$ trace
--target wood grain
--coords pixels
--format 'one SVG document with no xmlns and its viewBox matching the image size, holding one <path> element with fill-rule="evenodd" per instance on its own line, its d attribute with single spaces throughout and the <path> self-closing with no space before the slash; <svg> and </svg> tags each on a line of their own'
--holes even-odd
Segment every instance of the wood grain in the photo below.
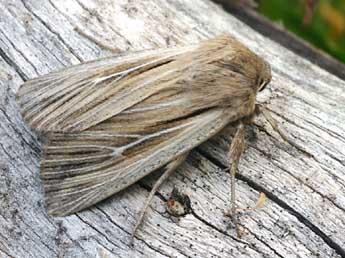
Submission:
<svg viewBox="0 0 345 258">
<path fill-rule="evenodd" d="M 345 257 L 345 128 L 345 82 L 332 75 L 257 33 L 208 0 L 191 1 L 183 0 L 165 2 L 156 0 L 140 1 L 102 1 L 98 0 L 46 1 L 0 1 L 0 231 L 0 257 L 45 257 L 271 257 Z M 222 215 L 228 209 L 229 175 L 224 169 L 228 166 L 226 159 L 232 128 L 228 128 L 219 136 L 197 148 L 190 157 L 166 183 L 156 196 L 147 217 L 134 242 L 134 248 L 129 246 L 130 234 L 139 211 L 157 174 L 147 178 L 92 208 L 68 217 L 54 218 L 47 216 L 43 201 L 42 187 L 39 176 L 39 165 L 41 153 L 41 144 L 38 136 L 29 129 L 22 119 L 15 98 L 15 92 L 24 81 L 70 65 L 97 58 L 111 55 L 110 51 L 103 49 L 74 30 L 75 26 L 106 44 L 124 51 L 190 44 L 222 34 L 231 34 L 269 62 L 273 69 L 273 81 L 258 99 L 272 111 L 274 116 L 291 136 L 310 153 L 314 155 L 315 159 L 309 157 L 283 142 L 260 117 L 247 134 L 247 147 L 239 166 L 238 187 L 238 199 L 241 206 L 254 205 L 260 191 L 267 193 L 268 201 L 260 210 L 244 214 L 241 218 L 241 224 L 249 232 L 241 239 L 237 239 L 228 219 Z M 170 218 L 165 210 L 165 202 L 174 186 L 189 196 L 192 202 L 192 212 L 178 220 Z"/>
</svg>

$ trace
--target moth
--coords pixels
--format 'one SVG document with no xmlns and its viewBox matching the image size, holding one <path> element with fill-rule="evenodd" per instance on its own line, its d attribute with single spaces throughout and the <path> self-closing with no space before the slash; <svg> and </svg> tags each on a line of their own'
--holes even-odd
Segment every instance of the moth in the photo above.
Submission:
<svg viewBox="0 0 345 258">
<path fill-rule="evenodd" d="M 270 65 L 233 37 L 229 36 L 220 36 L 194 45 L 171 48 L 122 53 L 114 56 L 80 64 L 25 82 L 17 93 L 17 98 L 23 117 L 30 127 L 44 135 L 48 141 L 44 144 L 41 166 L 41 174 L 48 214 L 55 216 L 63 216 L 75 213 L 93 205 L 131 185 L 157 169 L 162 169 L 163 173 L 154 186 L 141 212 L 134 232 L 136 231 L 155 192 L 164 181 L 186 158 L 191 150 L 216 134 L 230 123 L 237 122 L 237 131 L 230 147 L 229 156 L 231 163 L 231 214 L 235 219 L 235 174 L 244 145 L 244 129 L 258 109 L 256 102 L 257 93 L 265 88 L 271 79 Z"/>
</svg>

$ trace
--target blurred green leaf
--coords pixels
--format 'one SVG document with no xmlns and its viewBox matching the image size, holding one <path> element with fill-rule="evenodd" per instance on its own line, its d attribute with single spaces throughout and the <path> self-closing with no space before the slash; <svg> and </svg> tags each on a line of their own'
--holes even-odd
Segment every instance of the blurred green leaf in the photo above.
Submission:
<svg viewBox="0 0 345 258">
<path fill-rule="evenodd" d="M 345 63 L 345 0 L 319 0 L 311 17 L 309 24 L 305 24 L 304 18 L 308 14 L 305 9 L 307 0 L 261 0 L 259 6 L 258 11 L 272 20 L 301 37 L 310 42 L 317 47 L 322 49 Z"/>
</svg>

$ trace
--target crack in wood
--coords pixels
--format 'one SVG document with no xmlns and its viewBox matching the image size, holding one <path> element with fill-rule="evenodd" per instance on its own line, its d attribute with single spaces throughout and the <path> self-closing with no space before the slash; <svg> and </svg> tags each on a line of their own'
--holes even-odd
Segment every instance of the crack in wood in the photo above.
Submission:
<svg viewBox="0 0 345 258">
<path fill-rule="evenodd" d="M 281 258 L 286 258 L 283 256 L 276 250 L 267 243 L 265 242 L 261 239 L 252 231 L 248 228 L 245 229 L 253 236 L 254 236 L 255 239 L 260 242 L 266 246 L 277 256 Z"/>
<path fill-rule="evenodd" d="M 0 48 L 0 55 L 6 63 L 16 71 L 20 78 L 24 81 L 26 81 L 28 78 L 18 65 L 12 60 L 11 59 L 3 50 L 3 49 Z"/>
<path fill-rule="evenodd" d="M 333 249 L 343 258 L 345 258 L 345 250 L 340 245 L 335 242 L 329 237 L 319 228 L 311 222 L 305 217 L 290 206 L 271 192 L 266 189 L 249 178 L 244 176 L 241 174 L 237 173 L 236 178 L 248 184 L 252 188 L 259 192 L 265 193 L 268 198 L 286 210 L 292 215 L 296 217 L 300 222 L 306 226 L 324 241 L 328 245 Z M 222 169 L 228 168 L 223 163 L 200 148 L 198 148 L 199 153 L 203 156 Z"/>
<path fill-rule="evenodd" d="M 310 185 L 294 175 L 293 173 L 289 173 L 291 172 L 278 164 L 281 163 L 273 157 L 271 156 L 270 155 L 270 159 L 275 161 L 274 165 L 278 167 L 280 169 L 288 174 L 293 178 L 299 182 L 299 183 L 303 184 L 307 187 L 314 192 L 318 194 L 324 199 L 328 200 L 331 203 L 336 207 L 344 212 L 345 212 L 345 209 L 338 204 L 334 202 L 331 198 L 325 195 L 321 192 L 314 188 Z M 260 152 L 266 156 L 269 156 L 265 152 L 259 149 L 254 145 L 249 145 L 253 148 Z"/>
<path fill-rule="evenodd" d="M 40 157 L 41 150 L 39 146 L 35 140 L 31 139 L 31 140 L 30 144 L 28 141 L 18 129 L 19 128 L 14 127 L 12 122 L 8 114 L 0 107 L 0 111 L 4 116 L 8 122 L 7 125 L 9 125 L 16 134 L 17 135 L 19 136 L 26 145 L 27 146 L 31 149 L 37 158 Z"/>
<path fill-rule="evenodd" d="M 104 237 L 108 242 L 112 244 L 116 247 L 120 248 L 120 246 L 119 246 L 108 238 L 104 233 L 99 230 L 93 225 L 87 221 L 81 218 L 82 217 L 78 214 L 75 215 L 85 224 L 89 227 L 91 228 Z M 96 206 L 95 208 L 101 212 L 102 214 L 106 216 L 106 217 L 111 223 L 124 232 L 130 237 L 131 237 L 131 234 L 126 230 L 122 227 L 113 221 L 107 213 L 100 208 L 101 207 Z M 149 244 L 145 241 L 137 236 L 135 236 L 136 239 L 143 243 L 152 250 L 166 257 L 170 257 L 169 256 L 156 248 Z M 129 246 L 130 245 L 129 241 L 128 243 L 124 242 L 120 239 L 120 241 L 124 244 Z M 140 250 L 136 250 L 139 252 L 144 255 L 144 253 Z"/>
<path fill-rule="evenodd" d="M 220 229 L 216 226 L 204 219 L 196 213 L 193 209 L 193 207 L 191 207 L 191 213 L 194 217 L 207 226 L 224 235 L 232 239 L 237 242 L 249 247 L 255 251 L 259 253 L 261 253 L 261 251 L 256 248 L 254 244 L 251 244 L 231 235 L 231 234 L 226 232 L 226 231 Z M 165 204 L 167 201 L 167 200 L 163 195 L 163 194 L 158 191 L 155 193 L 155 197 L 156 196 L 162 200 Z M 137 183 L 143 188 L 149 192 L 150 192 L 152 188 L 148 185 L 141 182 Z M 164 217 L 159 211 L 155 209 L 155 211 L 159 213 Z"/>
<path fill-rule="evenodd" d="M 15 45 L 8 37 L 7 35 L 3 33 L 4 38 L 6 38 L 6 39 L 14 50 L 18 53 L 19 53 L 22 58 L 27 62 L 37 75 L 39 75 L 39 73 L 35 66 L 31 63 L 27 57 L 20 51 L 19 50 Z M 29 79 L 29 77 L 23 72 L 21 73 L 22 70 L 18 68 L 20 67 L 16 65 L 14 66 L 10 66 L 14 68 L 23 81 L 25 81 Z M 15 62 L 11 60 L 9 64 L 15 64 Z M 6 56 L 6 55 L 3 51 L 3 55 Z M 1 36 L 0 38 L 1 40 Z M 9 59 L 10 61 L 10 58 Z"/>
<path fill-rule="evenodd" d="M 119 248 L 119 246 L 110 239 L 109 240 L 108 236 L 99 230 L 93 225 L 87 221 L 82 218 L 77 212 L 75 215 L 75 216 L 79 218 L 82 222 L 95 231 L 102 236 L 110 243 L 116 247 Z"/>
<path fill-rule="evenodd" d="M 29 228 L 32 233 L 33 231 L 33 234 L 37 236 L 37 237 L 44 246 L 53 253 L 57 255 L 58 254 L 50 245 L 46 243 L 40 234 L 36 232 L 33 228 L 29 226 L 21 216 L 18 216 L 19 220 L 23 222 L 22 223 L 27 227 L 28 230 Z"/>
<path fill-rule="evenodd" d="M 9 254 L 10 253 L 2 249 L 0 249 L 0 252 L 4 253 L 6 255 L 10 258 L 15 258 L 15 257 Z"/>
<path fill-rule="evenodd" d="M 83 60 L 73 49 L 63 38 L 61 35 L 53 30 L 48 23 L 47 23 L 33 11 L 31 10 L 25 2 L 24 0 L 20 0 L 25 8 L 41 23 L 44 27 L 54 35 L 55 35 L 60 42 L 64 44 L 71 54 L 75 57 L 81 62 L 83 62 Z"/>
</svg>

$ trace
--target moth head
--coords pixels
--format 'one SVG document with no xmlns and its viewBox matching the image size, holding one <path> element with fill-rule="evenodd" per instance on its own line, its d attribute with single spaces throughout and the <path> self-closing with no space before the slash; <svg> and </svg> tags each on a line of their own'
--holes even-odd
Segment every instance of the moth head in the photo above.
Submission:
<svg viewBox="0 0 345 258">
<path fill-rule="evenodd" d="M 271 70 L 270 66 L 267 62 L 263 61 L 262 66 L 261 72 L 258 74 L 257 83 L 257 89 L 259 92 L 263 91 L 270 82 L 271 80 Z"/>
</svg>

